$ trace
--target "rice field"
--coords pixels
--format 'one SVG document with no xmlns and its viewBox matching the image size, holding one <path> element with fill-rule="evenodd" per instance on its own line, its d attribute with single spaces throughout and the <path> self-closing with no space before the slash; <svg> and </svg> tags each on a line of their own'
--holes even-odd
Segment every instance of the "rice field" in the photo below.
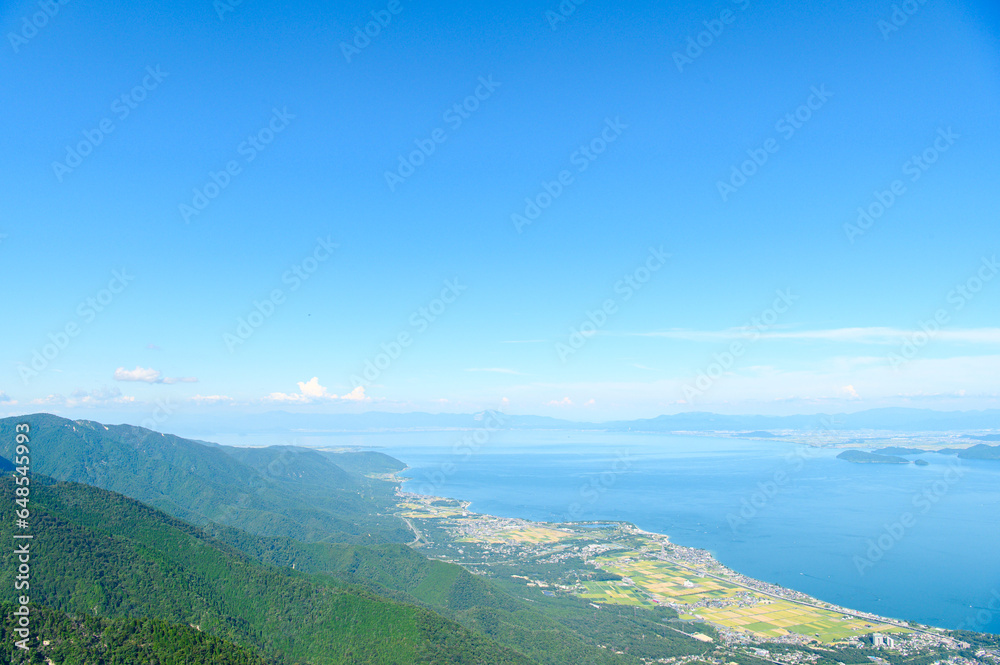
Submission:
<svg viewBox="0 0 1000 665">
<path fill-rule="evenodd" d="M 810 607 L 768 596 L 722 580 L 704 576 L 668 562 L 641 560 L 637 554 L 600 561 L 602 569 L 623 576 L 621 581 L 585 582 L 586 591 L 581 597 L 597 602 L 650 607 L 661 603 L 675 607 L 686 618 L 698 619 L 738 631 L 746 631 L 764 638 L 776 638 L 796 634 L 825 643 L 843 641 L 850 637 L 875 632 L 904 632 L 899 627 L 872 623 L 824 609 Z"/>
</svg>

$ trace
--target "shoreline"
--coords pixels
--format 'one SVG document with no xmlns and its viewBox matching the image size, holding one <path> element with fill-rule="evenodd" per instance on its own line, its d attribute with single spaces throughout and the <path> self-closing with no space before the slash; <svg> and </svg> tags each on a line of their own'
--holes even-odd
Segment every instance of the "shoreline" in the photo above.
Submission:
<svg viewBox="0 0 1000 665">
<path fill-rule="evenodd" d="M 692 566 L 674 558 L 659 559 L 686 570 L 693 574 L 712 578 L 748 591 L 788 603 L 821 611 L 855 618 L 862 621 L 880 624 L 902 630 L 923 634 L 948 643 L 954 641 L 946 634 L 955 629 L 926 624 L 854 609 L 826 601 L 790 587 L 750 577 L 724 564 L 710 550 L 686 546 L 672 541 L 670 535 L 646 530 L 627 520 L 599 519 L 564 521 L 542 521 L 516 516 L 507 517 L 478 512 L 472 509 L 473 501 L 462 499 L 404 491 L 403 484 L 414 479 L 402 478 L 397 475 L 411 469 L 407 467 L 390 475 L 397 484 L 396 495 L 399 500 L 397 507 L 415 498 L 428 502 L 453 502 L 460 507 L 465 516 L 472 518 L 508 520 L 541 528 L 567 528 L 612 527 L 693 553 L 707 560 L 707 564 L 700 567 Z M 418 546 L 423 536 L 410 519 L 400 516 L 414 533 L 416 537 L 411 546 Z M 714 573 L 707 570 L 714 565 Z M 591 562 L 600 571 L 600 566 Z M 468 567 L 458 561 L 453 562 Z"/>
</svg>

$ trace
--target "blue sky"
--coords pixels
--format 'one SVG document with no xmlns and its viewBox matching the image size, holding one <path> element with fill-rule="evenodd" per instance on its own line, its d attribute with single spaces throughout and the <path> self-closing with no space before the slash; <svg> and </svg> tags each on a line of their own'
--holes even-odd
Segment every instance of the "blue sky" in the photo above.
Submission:
<svg viewBox="0 0 1000 665">
<path fill-rule="evenodd" d="M 995 378 L 1000 372 L 1000 279 L 993 279 L 1000 201 L 1000 14 L 994 2 L 954 1 L 868 2 L 563 3 L 554 0 L 476 5 L 437 2 L 275 3 L 149 2 L 123 8 L 73 0 L 63 4 L 6 2 L 0 10 L 3 150 L 0 166 L 0 273 L 3 312 L 0 414 L 43 410 L 140 421 L 160 398 L 198 412 L 409 410 L 472 411 L 487 407 L 590 420 L 650 416 L 694 409 L 736 413 L 784 413 L 847 410 L 890 405 L 973 410 L 1000 406 Z M 858 227 L 859 206 L 873 216 Z"/>
</svg>

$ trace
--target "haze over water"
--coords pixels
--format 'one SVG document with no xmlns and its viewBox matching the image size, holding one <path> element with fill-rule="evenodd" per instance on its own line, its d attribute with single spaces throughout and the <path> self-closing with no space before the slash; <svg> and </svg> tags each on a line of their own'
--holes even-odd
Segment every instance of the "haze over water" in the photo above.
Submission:
<svg viewBox="0 0 1000 665">
<path fill-rule="evenodd" d="M 700 437 L 561 432 L 503 432 L 469 456 L 453 450 L 460 433 L 424 433 L 356 437 L 410 464 L 404 490 L 469 500 L 476 512 L 538 520 L 607 519 L 630 521 L 643 529 L 670 535 L 674 543 L 711 550 L 722 563 L 748 576 L 789 587 L 847 607 L 943 627 L 1000 632 L 1000 612 L 988 608 L 1000 585 L 1000 463 L 926 454 L 929 466 L 852 464 L 835 458 L 840 449 L 810 449 L 787 443 Z M 896 526 L 907 512 L 910 526 Z"/>
</svg>

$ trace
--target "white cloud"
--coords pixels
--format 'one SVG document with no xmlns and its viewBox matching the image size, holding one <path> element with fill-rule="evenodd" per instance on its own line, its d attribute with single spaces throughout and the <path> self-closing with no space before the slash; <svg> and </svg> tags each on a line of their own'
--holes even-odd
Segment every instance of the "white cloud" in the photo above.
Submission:
<svg viewBox="0 0 1000 665">
<path fill-rule="evenodd" d="M 363 386 L 358 386 L 350 392 L 341 396 L 340 399 L 344 400 L 359 401 L 370 401 L 370 398 L 365 395 L 365 390 Z M 336 398 L 335 394 L 332 398 Z"/>
<path fill-rule="evenodd" d="M 115 380 L 122 381 L 137 381 L 151 383 L 156 383 L 162 381 L 162 376 L 160 372 L 151 368 L 145 369 L 137 366 L 135 370 L 127 370 L 123 367 L 118 368 L 114 374 Z"/>
<path fill-rule="evenodd" d="M 266 400 L 280 402 L 304 403 L 304 404 L 338 400 L 366 402 L 372 400 L 365 393 L 364 386 L 358 386 L 351 391 L 340 396 L 330 393 L 327 388 L 319 384 L 318 377 L 314 377 L 308 381 L 297 383 L 300 393 L 284 393 L 276 392 L 269 394 Z"/>
<path fill-rule="evenodd" d="M 553 400 L 546 403 L 547 406 L 574 406 L 572 401 L 569 397 L 565 397 L 561 400 Z"/>
<path fill-rule="evenodd" d="M 318 377 L 314 377 L 307 382 L 298 382 L 298 384 L 301 394 L 310 398 L 320 398 L 328 396 L 327 393 L 327 389 L 319 384 Z"/>
<path fill-rule="evenodd" d="M 170 377 L 164 377 L 161 372 L 152 368 L 142 368 L 138 366 L 133 370 L 126 370 L 123 366 L 116 369 L 114 375 L 115 380 L 127 382 L 137 382 L 169 384 L 182 383 L 191 383 L 199 381 L 194 377 L 182 377 L 178 378 Z"/>
</svg>

